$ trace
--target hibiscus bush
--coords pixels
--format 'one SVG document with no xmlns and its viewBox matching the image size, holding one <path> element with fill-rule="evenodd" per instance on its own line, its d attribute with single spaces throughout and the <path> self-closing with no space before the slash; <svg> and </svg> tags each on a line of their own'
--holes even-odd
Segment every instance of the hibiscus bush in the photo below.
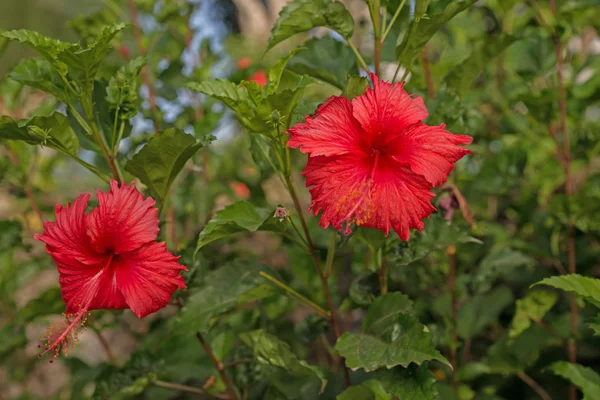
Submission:
<svg viewBox="0 0 600 400">
<path fill-rule="evenodd" d="M 0 30 L 0 52 L 19 52 L 0 85 L 0 399 L 249 399 L 425 400 L 600 399 L 600 242 L 600 74 L 599 3 L 595 0 L 311 0 L 267 1 L 107 0 L 67 22 L 73 40 L 61 40 L 28 29 Z"/>
</svg>

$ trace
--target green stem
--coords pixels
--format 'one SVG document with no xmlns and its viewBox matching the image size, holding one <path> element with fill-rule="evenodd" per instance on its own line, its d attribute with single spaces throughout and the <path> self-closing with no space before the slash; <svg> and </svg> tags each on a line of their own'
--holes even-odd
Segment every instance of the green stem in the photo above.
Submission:
<svg viewBox="0 0 600 400">
<path fill-rule="evenodd" d="M 382 44 L 381 37 L 381 32 L 380 19 L 381 15 L 380 4 L 380 0 L 374 0 L 373 3 L 374 4 L 373 8 L 372 19 L 373 19 L 375 48 L 374 61 L 375 73 L 379 78 L 380 74 L 381 45 Z"/>
<path fill-rule="evenodd" d="M 300 300 L 315 310 L 315 312 L 325 319 L 330 319 L 330 313 L 325 310 L 309 299 L 296 291 L 284 283 L 262 271 L 261 270 L 260 275 L 274 284 Z"/>
<path fill-rule="evenodd" d="M 383 248 L 379 248 L 377 252 L 377 261 L 378 271 L 380 286 L 380 292 L 382 296 L 388 293 L 387 263 L 383 255 Z"/>
<path fill-rule="evenodd" d="M 298 236 L 302 241 L 307 248 L 309 247 L 309 246 L 306 240 L 302 234 L 299 230 L 294 222 L 292 217 L 289 218 L 289 219 L 292 226 Z"/>
<path fill-rule="evenodd" d="M 116 160 L 116 158 L 118 154 L 119 145 L 123 135 L 125 126 L 125 121 L 121 121 L 121 122 L 117 138 L 116 142 L 112 150 L 113 150 L 113 156 Z M 119 167 L 118 165 L 117 163 L 117 167 Z"/>
<path fill-rule="evenodd" d="M 385 40 L 385 39 L 391 30 L 403 7 L 407 0 L 403 0 L 401 4 L 399 6 L 392 18 L 392 19 L 387 27 L 387 29 L 384 29 L 384 31 L 381 38 L 381 40 L 382 44 Z"/>
<path fill-rule="evenodd" d="M 347 43 L 354 53 L 359 63 L 364 70 L 368 73 L 371 71 L 363 58 L 360 54 L 357 49 L 351 41 L 351 39 L 347 39 Z"/>
</svg>

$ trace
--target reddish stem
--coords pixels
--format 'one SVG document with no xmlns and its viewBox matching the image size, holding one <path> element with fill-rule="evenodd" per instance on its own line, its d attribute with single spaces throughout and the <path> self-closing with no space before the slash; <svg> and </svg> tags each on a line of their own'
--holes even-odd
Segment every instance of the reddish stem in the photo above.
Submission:
<svg viewBox="0 0 600 400">
<path fill-rule="evenodd" d="M 423 64 L 426 82 L 428 91 L 428 95 L 430 99 L 434 99 L 435 95 L 433 83 L 430 69 L 428 53 L 427 44 L 423 49 L 421 53 L 421 57 Z"/>
<path fill-rule="evenodd" d="M 212 350 L 208 344 L 205 340 L 200 332 L 196 332 L 196 336 L 214 365 L 226 386 L 230 399 L 237 400 L 238 398 L 234 389 L 231 381 L 227 375 L 226 370 L 223 364 L 217 359 Z"/>
<path fill-rule="evenodd" d="M 156 116 L 158 111 L 153 86 L 152 86 L 148 70 L 148 66 L 147 65 L 142 68 L 141 75 L 148 92 L 148 100 L 153 117 L 152 118 L 155 132 L 160 130 L 160 125 Z M 134 32 L 139 54 L 144 57 L 147 54 L 147 50 L 144 45 L 142 32 L 139 26 L 137 8 L 134 0 L 129 0 L 129 4 L 131 16 L 131 22 L 133 26 Z"/>
</svg>

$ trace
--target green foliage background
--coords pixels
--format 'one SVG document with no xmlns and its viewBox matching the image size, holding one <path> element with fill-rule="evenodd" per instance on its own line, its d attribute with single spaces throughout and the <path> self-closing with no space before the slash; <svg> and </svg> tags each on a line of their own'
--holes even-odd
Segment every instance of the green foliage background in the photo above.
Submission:
<svg viewBox="0 0 600 400">
<path fill-rule="evenodd" d="M 163 399 L 226 398 L 229 392 L 246 399 L 426 399 L 483 400 L 600 398 L 600 279 L 600 60 L 598 56 L 600 4 L 594 0 L 540 1 L 487 0 L 365 1 L 362 17 L 329 0 L 295 0 L 280 13 L 270 40 L 228 31 L 224 48 L 191 39 L 196 29 L 189 16 L 210 4 L 171 0 L 46 2 L 26 0 L 0 4 L 0 29 L 28 29 L 78 45 L 57 42 L 25 31 L 6 32 L 0 42 L 0 114 L 0 398 L 29 399 Z M 462 159 L 433 202 L 440 211 L 425 221 L 423 233 L 412 232 L 409 242 L 359 227 L 350 237 L 318 227 L 318 220 L 306 213 L 308 240 L 298 210 L 307 210 L 310 198 L 300 174 L 307 158 L 298 152 L 284 153 L 285 130 L 309 115 L 329 96 L 341 94 L 351 98 L 364 92 L 367 83 L 357 72 L 380 63 L 382 80 L 408 78 L 406 90 L 424 98 L 430 125 L 444 123 L 451 132 L 473 135 L 473 156 Z M 95 311 L 77 349 L 50 365 L 37 359 L 37 340 L 46 325 L 64 311 L 54 264 L 32 237 L 53 214 L 55 204 L 71 201 L 80 193 L 103 189 L 111 175 L 137 181 L 161 206 L 161 237 L 187 267 L 187 290 L 176 292 L 170 306 L 140 321 L 130 312 Z M 232 2 L 212 3 L 214 20 L 231 30 Z M 322 276 L 328 279 L 342 334 L 336 339 Z M 256 71 L 264 71 L 270 82 L 263 88 L 248 80 Z M 388 29 L 373 30 L 369 17 L 380 11 Z M 326 26 L 338 35 L 313 35 L 311 28 Z M 278 205 L 286 208 L 290 215 L 282 221 L 273 216 Z M 454 213 L 448 222 L 441 199 L 448 198 Z M 379 54 L 372 40 L 386 33 Z M 136 21 L 131 4 L 144 23 L 138 36 Z M 193 55 L 191 68 L 181 56 L 188 49 Z M 236 67 L 236 60 L 250 58 L 249 68 Z M 346 387 L 342 356 L 352 384 Z M 325 272 L 314 271 L 315 258 Z M 575 354 L 566 350 L 576 342 Z"/>
</svg>

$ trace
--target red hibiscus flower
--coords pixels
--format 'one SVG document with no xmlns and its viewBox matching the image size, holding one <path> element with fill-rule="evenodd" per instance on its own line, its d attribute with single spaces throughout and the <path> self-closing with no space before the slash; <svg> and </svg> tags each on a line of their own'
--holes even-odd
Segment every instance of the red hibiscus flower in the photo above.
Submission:
<svg viewBox="0 0 600 400">
<path fill-rule="evenodd" d="M 61 346 L 69 347 L 69 343 L 76 335 L 77 327 L 83 323 L 88 311 L 100 309 L 130 309 L 140 318 L 154 312 L 167 305 L 173 292 L 178 288 L 187 288 L 179 271 L 188 270 L 178 262 L 178 258 L 167 250 L 164 243 L 155 242 L 159 229 L 158 211 L 152 198 L 146 198 L 136 189 L 134 183 L 129 186 L 111 180 L 109 192 L 96 191 L 99 205 L 89 213 L 85 214 L 90 194 L 80 195 L 71 206 L 56 205 L 56 222 L 45 222 L 43 234 L 34 237 L 46 244 L 46 250 L 54 259 L 60 276 L 59 280 L 63 299 L 67 309 L 67 321 L 58 329 L 50 329 L 45 336 L 48 341 L 46 352 L 53 348 L 56 354 Z"/>
<path fill-rule="evenodd" d="M 248 78 L 248 81 L 252 81 L 256 82 L 262 87 L 264 87 L 267 83 L 268 79 L 266 73 L 262 70 L 257 70 L 253 75 Z"/>
<path fill-rule="evenodd" d="M 344 97 L 332 96 L 316 111 L 315 115 L 289 129 L 290 138 L 287 145 L 310 155 L 303 174 L 312 196 L 311 209 L 315 215 L 322 210 L 320 225 L 326 228 L 331 225 L 339 231 L 346 224 L 345 234 L 350 233 L 351 222 L 361 226 L 376 228 L 388 233 L 392 227 L 403 240 L 408 240 L 410 228 L 423 229 L 421 220 L 429 216 L 435 209 L 429 201 L 434 195 L 430 189 L 445 182 L 455 162 L 471 151 L 457 145 L 471 143 L 472 138 L 464 135 L 453 135 L 442 126 L 428 126 L 421 122 L 428 114 L 421 97 L 413 98 L 403 89 L 403 83 L 392 84 L 380 81 L 372 74 L 373 88 L 367 88 L 366 93 L 350 101 Z"/>
</svg>

